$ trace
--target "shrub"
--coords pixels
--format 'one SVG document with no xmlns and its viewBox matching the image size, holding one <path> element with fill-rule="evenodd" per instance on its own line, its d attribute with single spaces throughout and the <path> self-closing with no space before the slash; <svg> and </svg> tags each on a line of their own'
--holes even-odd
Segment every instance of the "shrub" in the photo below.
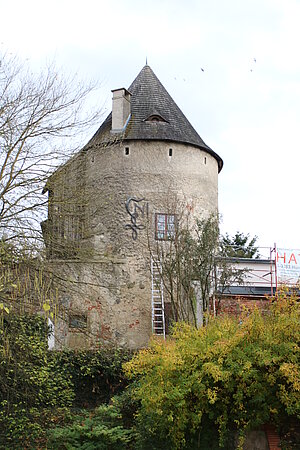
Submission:
<svg viewBox="0 0 300 450">
<path fill-rule="evenodd" d="M 96 351 L 49 351 L 47 342 L 48 328 L 44 319 L 35 315 L 16 316 L 11 314 L 2 319 L 0 330 L 0 448 L 32 448 L 44 445 L 46 437 L 46 430 L 65 421 L 70 407 L 94 407 L 103 402 L 108 402 L 113 394 L 121 391 L 126 386 L 127 382 L 122 370 L 122 364 L 130 359 L 130 352 L 125 350 L 109 349 L 104 349 Z M 94 415 L 98 419 L 99 414 L 103 416 L 103 411 Z"/>
<path fill-rule="evenodd" d="M 43 439 L 45 427 L 56 421 L 73 402 L 73 392 L 71 382 L 58 369 L 53 359 L 49 357 L 49 353 L 47 349 L 47 338 L 48 330 L 44 319 L 37 316 L 18 316 L 10 315 L 3 320 L 0 329 L 0 448 L 31 448 L 36 438 Z"/>
<path fill-rule="evenodd" d="M 101 403 L 109 401 L 112 396 L 122 391 L 128 383 L 128 380 L 123 373 L 122 365 L 132 357 L 132 353 L 126 349 L 104 348 L 96 351 L 88 350 L 69 350 L 52 352 L 52 357 L 54 360 L 58 370 L 66 376 L 72 379 L 75 397 L 73 405 L 79 408 L 94 408 Z"/>
<path fill-rule="evenodd" d="M 131 444 L 133 444 L 135 435 L 132 429 L 125 428 L 122 422 L 122 417 L 118 403 L 117 398 L 115 398 L 111 405 L 102 405 L 90 412 L 84 411 L 72 416 L 70 422 L 63 427 L 59 427 L 54 429 L 49 432 L 49 439 L 48 444 L 52 450 L 58 449 L 63 450 L 75 449 L 92 450 L 119 450 L 132 448 Z"/>
<path fill-rule="evenodd" d="M 229 436 L 238 429 L 242 440 L 243 432 L 269 422 L 277 423 L 289 417 L 300 417 L 299 335 L 300 336 L 299 306 L 294 299 L 282 294 L 276 303 L 272 306 L 268 315 L 263 317 L 260 311 L 256 310 L 248 316 L 245 314 L 240 321 L 228 317 L 212 319 L 207 326 L 198 330 L 186 324 L 178 324 L 171 338 L 165 342 L 154 340 L 149 349 L 143 350 L 129 362 L 125 364 L 126 374 L 134 380 L 133 394 L 140 403 L 137 416 L 141 448 L 189 449 L 196 448 L 205 448 L 204 443 L 208 432 L 219 435 L 217 446 L 229 445 Z"/>
</svg>

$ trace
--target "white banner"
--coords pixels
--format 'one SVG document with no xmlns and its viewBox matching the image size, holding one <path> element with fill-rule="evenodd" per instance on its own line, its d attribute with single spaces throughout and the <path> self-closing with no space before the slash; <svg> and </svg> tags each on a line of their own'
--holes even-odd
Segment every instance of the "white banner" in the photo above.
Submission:
<svg viewBox="0 0 300 450">
<path fill-rule="evenodd" d="M 295 285 L 300 281 L 300 249 L 289 249 L 277 248 L 276 255 L 277 276 L 277 280 L 279 284 Z"/>
</svg>

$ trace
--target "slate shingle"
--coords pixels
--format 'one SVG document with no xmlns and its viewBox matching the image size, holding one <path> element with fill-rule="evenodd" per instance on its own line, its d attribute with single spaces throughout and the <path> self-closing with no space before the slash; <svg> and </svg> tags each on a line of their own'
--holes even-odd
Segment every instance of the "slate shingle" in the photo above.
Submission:
<svg viewBox="0 0 300 450">
<path fill-rule="evenodd" d="M 178 142 L 194 145 L 204 150 L 216 158 L 218 163 L 219 171 L 222 169 L 223 163 L 222 159 L 209 147 L 204 142 L 195 130 L 163 86 L 150 67 L 146 64 L 128 89 L 131 94 L 131 118 L 124 133 L 118 136 L 124 140 L 157 140 Z M 116 139 L 116 135 L 111 133 L 111 127 L 112 117 L 111 112 L 86 147 L 97 145 Z M 154 122 L 147 121 L 150 115 L 161 116 L 165 121 Z"/>
</svg>

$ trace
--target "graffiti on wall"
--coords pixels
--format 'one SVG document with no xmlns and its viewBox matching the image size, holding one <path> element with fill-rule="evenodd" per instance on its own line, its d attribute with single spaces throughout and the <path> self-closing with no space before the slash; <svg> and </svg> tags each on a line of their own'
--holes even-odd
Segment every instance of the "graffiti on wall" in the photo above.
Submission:
<svg viewBox="0 0 300 450">
<path fill-rule="evenodd" d="M 138 235 L 138 231 L 142 230 L 146 227 L 141 222 L 145 216 L 148 217 L 148 202 L 146 202 L 144 198 L 138 199 L 140 198 L 130 197 L 125 201 L 125 206 L 126 210 L 130 217 L 130 223 L 126 224 L 125 227 L 126 229 L 130 229 L 132 233 L 132 239 L 137 240 Z"/>
</svg>

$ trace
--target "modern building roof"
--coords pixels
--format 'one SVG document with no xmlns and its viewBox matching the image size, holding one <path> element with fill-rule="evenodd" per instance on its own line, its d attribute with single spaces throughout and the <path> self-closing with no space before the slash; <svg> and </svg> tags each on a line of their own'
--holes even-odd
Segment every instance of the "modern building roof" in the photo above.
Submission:
<svg viewBox="0 0 300 450">
<path fill-rule="evenodd" d="M 130 119 L 120 137 L 123 140 L 151 140 L 170 141 L 193 145 L 200 148 L 215 157 L 218 163 L 219 171 L 222 169 L 223 163 L 222 159 L 209 147 L 204 142 L 166 90 L 149 66 L 145 65 L 128 89 L 131 95 L 131 114 Z M 112 117 L 111 112 L 101 126 L 87 145 L 85 149 L 91 146 L 99 145 L 117 138 L 111 133 Z"/>
</svg>

